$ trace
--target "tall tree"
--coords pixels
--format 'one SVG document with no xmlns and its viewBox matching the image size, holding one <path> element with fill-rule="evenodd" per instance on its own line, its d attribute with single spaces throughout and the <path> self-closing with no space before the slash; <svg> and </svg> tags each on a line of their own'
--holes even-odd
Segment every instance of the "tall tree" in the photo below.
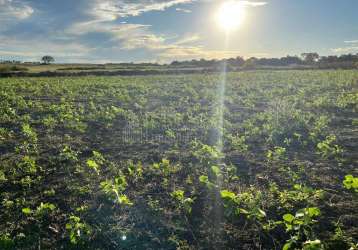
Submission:
<svg viewBox="0 0 358 250">
<path fill-rule="evenodd" d="M 47 56 L 43 56 L 41 60 L 44 64 L 50 64 L 50 63 L 55 61 L 55 60 L 52 56 L 46 55 Z"/>
<path fill-rule="evenodd" d="M 304 60 L 307 64 L 313 64 L 320 58 L 319 54 L 315 52 L 310 52 L 312 53 L 302 53 L 302 56 Z"/>
</svg>

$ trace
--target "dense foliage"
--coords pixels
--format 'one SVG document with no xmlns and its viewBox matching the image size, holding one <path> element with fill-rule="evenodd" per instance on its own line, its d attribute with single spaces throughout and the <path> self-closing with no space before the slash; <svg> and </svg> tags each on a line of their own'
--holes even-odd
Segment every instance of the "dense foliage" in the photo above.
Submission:
<svg viewBox="0 0 358 250">
<path fill-rule="evenodd" d="M 302 57 L 294 56 L 287 56 L 279 58 L 259 58 L 253 57 L 245 59 L 239 56 L 239 57 L 227 59 L 217 60 L 207 60 L 205 59 L 185 61 L 174 61 L 169 65 L 176 67 L 219 67 L 224 61 L 228 66 L 231 70 L 243 69 L 250 69 L 270 67 L 274 68 L 277 67 L 295 67 L 299 68 L 306 67 L 310 68 L 331 69 L 354 69 L 358 68 L 358 54 L 345 54 L 338 56 L 334 55 L 328 56 L 320 56 L 316 53 L 302 53 Z"/>
<path fill-rule="evenodd" d="M 358 249 L 357 151 L 358 133 L 358 71 L 258 71 L 252 72 L 230 73 L 227 77 L 224 103 L 220 96 L 222 76 L 213 74 L 184 76 L 56 78 L 22 78 L 0 79 L 0 249 L 286 249 Z"/>
</svg>

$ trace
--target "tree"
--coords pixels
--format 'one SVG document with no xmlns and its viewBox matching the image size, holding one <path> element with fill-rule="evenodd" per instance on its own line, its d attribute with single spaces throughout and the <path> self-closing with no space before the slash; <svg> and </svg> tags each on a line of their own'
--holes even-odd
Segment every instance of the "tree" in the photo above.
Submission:
<svg viewBox="0 0 358 250">
<path fill-rule="evenodd" d="M 260 60 L 256 59 L 258 58 L 252 57 L 248 59 L 247 59 L 243 65 L 242 67 L 245 69 L 255 69 L 258 61 Z"/>
<path fill-rule="evenodd" d="M 320 57 L 318 53 L 312 52 L 314 53 L 302 53 L 302 56 L 304 60 L 307 64 L 314 64 Z"/>
<path fill-rule="evenodd" d="M 293 65 L 299 65 L 303 64 L 303 62 L 299 57 L 295 56 L 291 56 L 287 55 L 286 57 L 282 57 L 280 60 L 282 64 L 282 65 L 286 66 Z"/>
<path fill-rule="evenodd" d="M 52 56 L 46 55 L 47 56 L 43 56 L 41 60 L 44 64 L 50 64 L 50 63 L 55 61 L 55 60 Z"/>
</svg>

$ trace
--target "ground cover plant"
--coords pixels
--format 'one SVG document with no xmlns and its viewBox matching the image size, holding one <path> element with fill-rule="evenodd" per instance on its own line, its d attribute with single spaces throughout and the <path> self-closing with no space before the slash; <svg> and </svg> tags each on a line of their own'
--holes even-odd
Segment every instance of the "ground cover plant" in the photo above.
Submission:
<svg viewBox="0 0 358 250">
<path fill-rule="evenodd" d="M 260 71 L 229 73 L 226 77 L 225 95 L 221 96 L 219 90 L 224 78 L 221 74 L 136 77 L 11 78 L 0 80 L 0 249 L 286 249 L 358 249 L 358 170 L 358 71 L 342 70 L 326 71 L 308 70 L 304 71 Z"/>
</svg>

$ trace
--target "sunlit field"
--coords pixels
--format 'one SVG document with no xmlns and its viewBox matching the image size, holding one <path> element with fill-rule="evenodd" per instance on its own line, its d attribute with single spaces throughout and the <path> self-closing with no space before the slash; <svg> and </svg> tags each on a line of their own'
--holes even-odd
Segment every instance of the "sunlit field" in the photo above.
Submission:
<svg viewBox="0 0 358 250">
<path fill-rule="evenodd" d="M 333 249 L 357 249 L 358 227 L 357 172 L 358 156 L 358 70 L 339 70 L 331 71 L 307 70 L 303 71 L 260 71 L 229 73 L 225 76 L 225 89 L 219 88 L 223 81 L 223 74 L 165 76 L 41 78 L 3 78 L 0 82 L 0 249 Z"/>
</svg>

